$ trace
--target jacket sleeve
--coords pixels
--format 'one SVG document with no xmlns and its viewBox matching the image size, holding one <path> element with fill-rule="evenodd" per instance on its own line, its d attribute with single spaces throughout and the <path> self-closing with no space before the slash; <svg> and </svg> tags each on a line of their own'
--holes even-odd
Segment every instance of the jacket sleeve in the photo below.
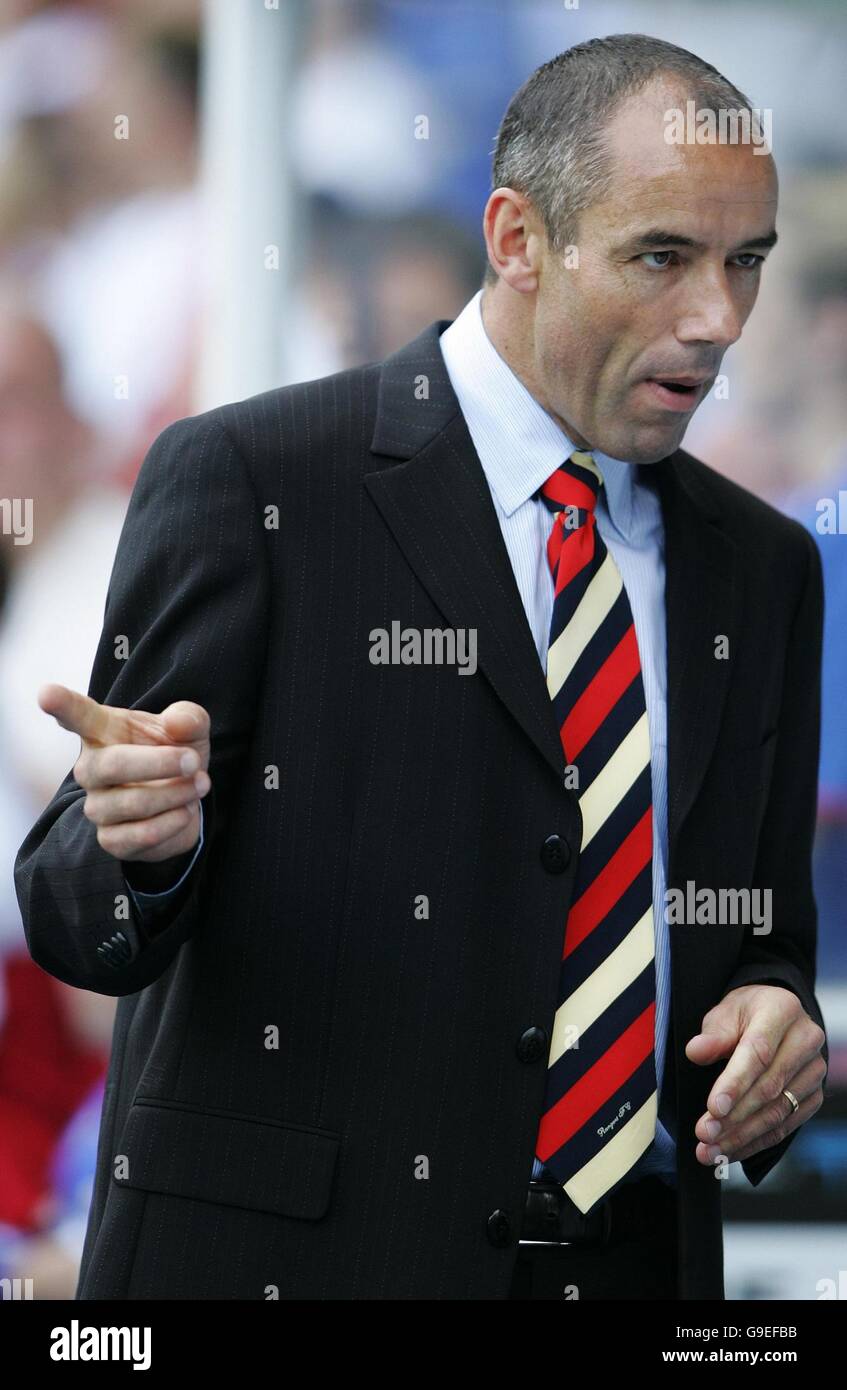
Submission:
<svg viewBox="0 0 847 1390">
<path fill-rule="evenodd" d="M 824 599 L 821 561 L 815 541 L 805 529 L 797 525 L 806 551 L 805 581 L 792 627 L 786 659 L 782 700 L 770 794 L 760 834 L 754 885 L 772 890 L 772 931 L 766 936 L 748 937 L 739 963 L 726 990 L 756 983 L 777 985 L 796 993 L 808 1014 L 824 1029 L 823 1017 L 814 992 L 817 933 L 817 912 L 812 883 L 812 853 L 816 819 L 820 732 L 822 637 Z M 783 1155 L 796 1134 L 796 1130 L 784 1140 L 742 1162 L 743 1171 L 755 1187 Z M 828 1049 L 824 1042 L 823 1055 L 828 1064 Z"/>
<path fill-rule="evenodd" d="M 261 513 L 247 468 L 216 410 L 169 425 L 154 441 L 139 472 L 118 543 L 88 693 L 100 703 L 159 712 L 180 698 L 200 703 L 210 714 L 210 790 L 203 799 L 204 843 L 190 874 L 154 913 L 141 912 L 122 870 L 126 867 L 99 846 L 96 827 L 83 813 L 84 792 L 70 772 L 22 844 L 15 862 L 15 883 L 30 955 L 46 971 L 69 984 L 109 995 L 132 994 L 156 979 L 172 961 L 180 945 L 201 926 L 203 886 L 214 845 L 226 831 L 227 817 L 250 737 L 267 645 L 269 582 Z"/>
</svg>

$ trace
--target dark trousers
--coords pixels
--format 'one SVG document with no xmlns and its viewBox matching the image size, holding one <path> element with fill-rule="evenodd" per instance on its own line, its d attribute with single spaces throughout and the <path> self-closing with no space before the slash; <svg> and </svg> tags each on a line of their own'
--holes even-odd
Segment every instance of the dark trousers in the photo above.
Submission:
<svg viewBox="0 0 847 1390">
<path fill-rule="evenodd" d="M 612 1231 L 608 1245 L 519 1245 L 509 1297 L 515 1299 L 600 1300 L 677 1300 L 677 1223 L 675 1190 L 655 1176 L 622 1185 L 612 1196 Z"/>
</svg>

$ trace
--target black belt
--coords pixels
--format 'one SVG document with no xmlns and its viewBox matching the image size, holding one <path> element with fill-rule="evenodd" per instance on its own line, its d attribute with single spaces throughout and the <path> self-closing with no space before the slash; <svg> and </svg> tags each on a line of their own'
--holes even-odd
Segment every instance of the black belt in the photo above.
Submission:
<svg viewBox="0 0 847 1390">
<path fill-rule="evenodd" d="M 676 1207 L 676 1191 L 659 1177 L 652 1176 L 622 1184 L 586 1215 L 580 1212 L 560 1185 L 547 1181 L 530 1181 L 519 1243 L 567 1244 L 603 1246 L 625 1239 L 656 1237 L 658 1219 L 664 1211 L 670 1214 Z"/>
</svg>

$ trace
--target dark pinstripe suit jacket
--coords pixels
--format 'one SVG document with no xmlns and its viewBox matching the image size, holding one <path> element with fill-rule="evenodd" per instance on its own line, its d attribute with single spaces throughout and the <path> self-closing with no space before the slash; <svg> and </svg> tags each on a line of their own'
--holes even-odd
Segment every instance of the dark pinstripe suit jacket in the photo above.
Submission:
<svg viewBox="0 0 847 1390">
<path fill-rule="evenodd" d="M 89 693 L 101 702 L 158 711 L 184 697 L 210 710 L 212 739 L 206 846 L 185 887 L 156 923 L 144 922 L 129 899 L 121 864 L 102 851 L 70 774 L 19 850 L 15 876 L 31 955 L 49 972 L 76 986 L 120 996 L 79 1297 L 90 1298 L 318 1298 L 506 1298 L 544 1091 L 545 1055 L 529 1061 L 515 1045 L 529 1026 L 552 1030 L 558 969 L 581 825 L 545 683 L 485 480 L 438 349 L 439 320 L 389 360 L 266 393 L 171 425 L 154 442 L 137 479 L 115 561 Z M 666 527 L 669 743 L 669 886 L 772 888 L 774 930 L 760 936 L 741 925 L 672 928 L 672 1027 L 662 1104 L 679 1137 L 680 1297 L 722 1298 L 721 1182 L 695 1160 L 694 1125 L 723 1063 L 701 1069 L 686 1061 L 683 1046 L 728 989 L 759 980 L 788 986 L 821 1023 L 814 987 L 815 911 L 810 872 L 817 767 L 822 586 L 817 550 L 804 529 L 682 451 L 655 465 Z M 372 665 L 369 633 L 396 621 L 418 628 L 477 628 L 479 670 L 467 677 L 448 665 Z M 552 832 L 573 847 L 566 870 L 554 874 L 539 849 Z M 780 1157 L 791 1138 L 743 1164 L 755 1184 Z M 716 634 L 729 638 L 729 660 L 714 658 Z M 129 638 L 129 659 L 114 658 L 117 635 Z"/>
</svg>

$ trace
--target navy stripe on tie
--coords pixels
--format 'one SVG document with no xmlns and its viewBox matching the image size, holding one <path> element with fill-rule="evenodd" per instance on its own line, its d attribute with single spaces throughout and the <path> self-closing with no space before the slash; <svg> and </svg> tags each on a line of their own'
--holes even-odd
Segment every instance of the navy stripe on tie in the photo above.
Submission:
<svg viewBox="0 0 847 1390">
<path fill-rule="evenodd" d="M 607 819 L 580 853 L 574 895 L 574 902 L 585 887 L 593 881 L 640 819 L 650 804 L 651 783 L 651 767 L 647 764 Z"/>
<path fill-rule="evenodd" d="M 554 598 L 549 639 L 550 646 L 566 628 L 599 568 L 603 560 L 596 554 L 570 581 Z M 566 536 L 572 533 L 565 532 Z"/>
<path fill-rule="evenodd" d="M 640 973 L 579 1037 L 579 1046 L 567 1049 L 549 1069 L 547 1098 L 550 1105 L 555 1104 L 610 1047 L 626 1029 L 655 999 L 655 966 L 651 959 Z M 568 995 L 571 991 L 569 987 L 564 993 Z"/>
<path fill-rule="evenodd" d="M 573 990 L 585 981 L 622 942 L 652 902 L 652 865 L 648 862 L 602 920 L 561 963 L 572 971 L 567 981 L 573 980 Z M 557 996 L 558 1003 L 564 996 L 560 991 Z"/>
<path fill-rule="evenodd" d="M 599 480 L 596 474 L 570 458 L 561 467 L 561 472 L 567 476 L 575 479 L 590 488 L 596 498 L 599 492 Z M 555 512 L 561 509 L 561 504 L 556 502 L 542 491 L 543 485 L 533 494 L 533 498 L 539 498 L 548 510 Z M 550 482 L 557 476 L 552 474 Z"/>
<path fill-rule="evenodd" d="M 596 673 L 618 645 L 633 622 L 632 613 L 627 596 L 622 589 L 605 620 L 591 638 L 553 700 L 554 713 L 559 728 Z M 571 582 L 576 583 L 581 576 Z"/>
<path fill-rule="evenodd" d="M 562 1156 L 558 1164 L 556 1154 L 551 1154 L 548 1163 L 556 1164 L 556 1180 L 563 1184 L 598 1152 L 597 1127 L 609 1124 L 628 1101 L 631 1106 L 619 1120 L 610 1134 L 617 1135 L 646 1102 L 655 1090 L 656 1084 L 653 1054 L 651 1052 L 642 1062 L 622 1086 L 611 1096 L 599 1105 L 597 1110 L 590 1118 L 562 1147 L 557 1153 Z M 614 1186 L 603 1195 L 608 1196 Z M 634 1156 L 633 1165 L 638 1160 Z"/>
<path fill-rule="evenodd" d="M 634 677 L 613 708 L 574 759 L 579 775 L 578 795 L 582 795 L 591 785 L 609 761 L 623 740 L 628 735 L 645 713 L 645 703 L 640 673 L 636 672 Z"/>
</svg>

